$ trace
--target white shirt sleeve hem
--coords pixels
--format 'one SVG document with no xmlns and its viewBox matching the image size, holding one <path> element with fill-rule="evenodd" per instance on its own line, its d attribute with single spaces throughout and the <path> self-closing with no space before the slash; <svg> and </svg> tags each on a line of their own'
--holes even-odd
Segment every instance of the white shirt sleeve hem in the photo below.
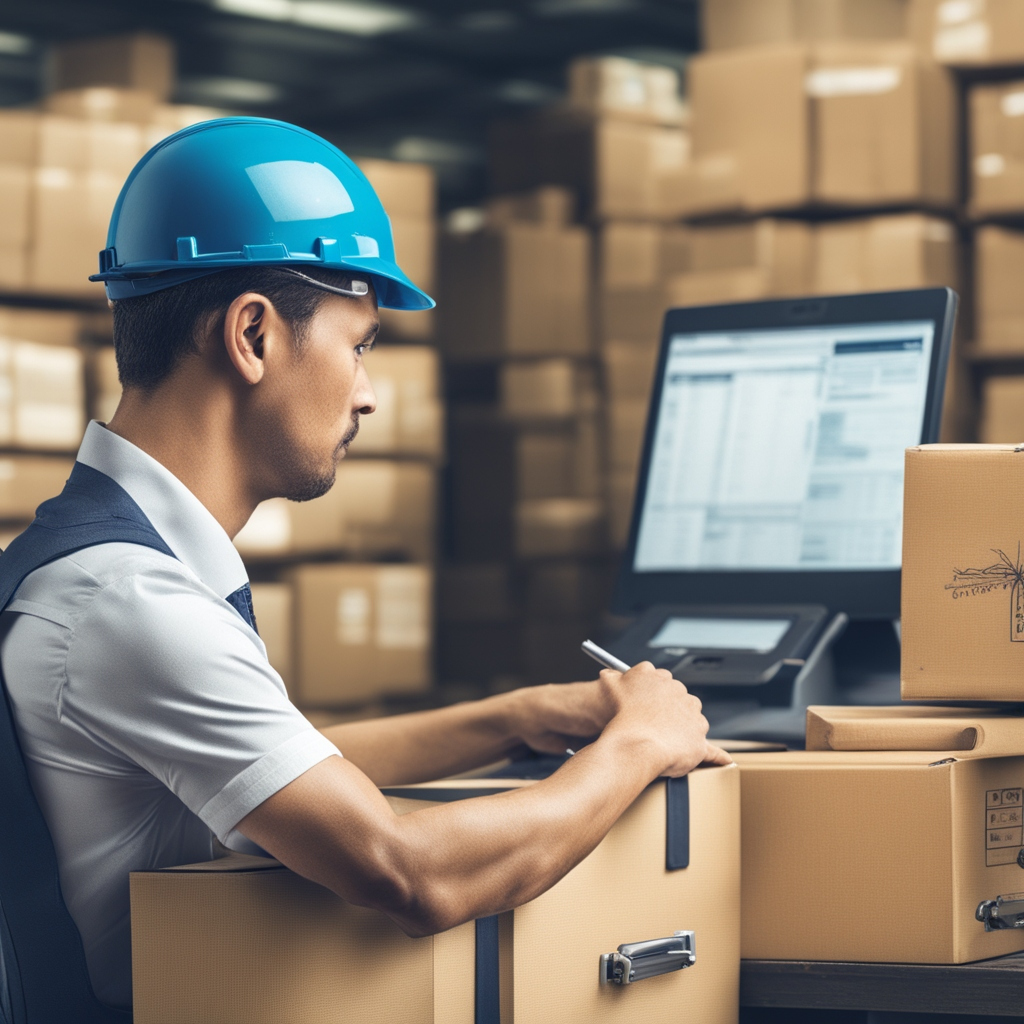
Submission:
<svg viewBox="0 0 1024 1024">
<path fill-rule="evenodd" d="M 331 756 L 342 756 L 336 746 L 319 732 L 311 728 L 289 739 L 249 766 L 233 779 L 198 812 L 199 816 L 224 844 L 238 822 L 270 797 L 320 762 Z"/>
</svg>

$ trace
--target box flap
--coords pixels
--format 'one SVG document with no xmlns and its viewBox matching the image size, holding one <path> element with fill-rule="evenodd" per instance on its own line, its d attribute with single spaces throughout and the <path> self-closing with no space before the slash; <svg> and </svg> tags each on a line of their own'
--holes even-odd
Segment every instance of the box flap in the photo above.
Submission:
<svg viewBox="0 0 1024 1024">
<path fill-rule="evenodd" d="M 285 870 L 284 866 L 273 858 L 232 852 L 225 856 L 214 860 L 164 868 L 159 870 L 166 871 L 188 873 L 204 873 L 245 872 L 275 870 Z"/>
<path fill-rule="evenodd" d="M 1024 717 L 1009 715 L 999 709 L 946 707 L 894 706 L 890 707 L 808 707 L 806 745 L 808 750 L 855 751 L 927 751 L 955 753 L 960 759 L 1024 755 Z"/>
</svg>

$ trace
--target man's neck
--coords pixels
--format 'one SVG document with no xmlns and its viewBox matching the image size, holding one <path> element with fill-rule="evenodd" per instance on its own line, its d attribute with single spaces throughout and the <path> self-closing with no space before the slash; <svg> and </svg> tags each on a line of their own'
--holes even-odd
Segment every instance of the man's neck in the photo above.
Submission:
<svg viewBox="0 0 1024 1024">
<path fill-rule="evenodd" d="M 176 476 L 202 503 L 220 523 L 229 537 L 234 537 L 249 519 L 256 504 L 246 466 L 244 449 L 237 436 L 232 404 L 226 395 L 218 395 L 194 380 L 195 387 L 160 387 L 148 393 L 138 388 L 126 388 L 114 417 L 106 427 L 145 452 Z M 182 397 L 189 392 L 191 400 Z"/>
</svg>

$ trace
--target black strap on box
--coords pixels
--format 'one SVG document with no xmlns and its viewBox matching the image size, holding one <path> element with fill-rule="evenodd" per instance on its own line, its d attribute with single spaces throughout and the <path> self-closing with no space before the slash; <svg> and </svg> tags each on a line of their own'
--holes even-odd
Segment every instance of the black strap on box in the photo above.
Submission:
<svg viewBox="0 0 1024 1024">
<path fill-rule="evenodd" d="M 474 1024 L 500 1024 L 500 992 L 499 917 L 495 915 L 475 920 L 475 975 Z M 665 858 L 666 870 L 673 871 L 688 868 L 690 858 L 690 823 L 688 777 L 666 779 L 666 835 Z M 392 797 L 435 802 L 449 802 L 510 791 L 510 787 L 472 788 L 471 784 L 460 788 L 431 789 L 419 787 L 391 787 L 383 789 L 384 794 Z M 500 770 L 500 778 L 544 778 L 563 763 L 561 759 L 552 767 L 552 758 L 538 758 L 515 763 Z"/>
</svg>

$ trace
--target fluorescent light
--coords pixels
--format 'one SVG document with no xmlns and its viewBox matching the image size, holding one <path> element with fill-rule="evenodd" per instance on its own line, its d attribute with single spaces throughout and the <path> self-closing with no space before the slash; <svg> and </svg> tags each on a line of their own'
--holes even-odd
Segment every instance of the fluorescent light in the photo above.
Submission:
<svg viewBox="0 0 1024 1024">
<path fill-rule="evenodd" d="M 635 0 L 539 0 L 533 6 L 534 12 L 541 16 L 557 17 L 562 16 L 605 14 L 635 9 L 640 4 Z"/>
<path fill-rule="evenodd" d="M 392 148 L 393 158 L 400 161 L 432 163 L 436 164 L 478 162 L 483 161 L 483 155 L 479 147 L 469 144 L 428 137 L 408 136 L 395 143 Z"/>
<path fill-rule="evenodd" d="M 547 85 L 533 81 L 516 79 L 505 81 L 498 86 L 497 97 L 506 102 L 532 105 L 553 103 L 561 95 L 559 91 Z"/>
<path fill-rule="evenodd" d="M 360 36 L 371 36 L 409 28 L 419 23 L 421 17 L 415 12 L 394 6 L 345 0 L 212 0 L 213 7 L 224 12 L 243 16 L 290 23 Z"/>
<path fill-rule="evenodd" d="M 187 95 L 190 100 L 213 101 L 230 104 L 264 104 L 276 102 L 282 98 L 283 92 L 280 86 L 269 82 L 227 77 L 188 78 L 182 82 L 178 91 Z"/>
<path fill-rule="evenodd" d="M 6 32 L 0 32 L 0 53 L 11 55 L 24 55 L 29 53 L 33 49 L 34 41 L 29 37 L 18 34 Z"/>
</svg>

